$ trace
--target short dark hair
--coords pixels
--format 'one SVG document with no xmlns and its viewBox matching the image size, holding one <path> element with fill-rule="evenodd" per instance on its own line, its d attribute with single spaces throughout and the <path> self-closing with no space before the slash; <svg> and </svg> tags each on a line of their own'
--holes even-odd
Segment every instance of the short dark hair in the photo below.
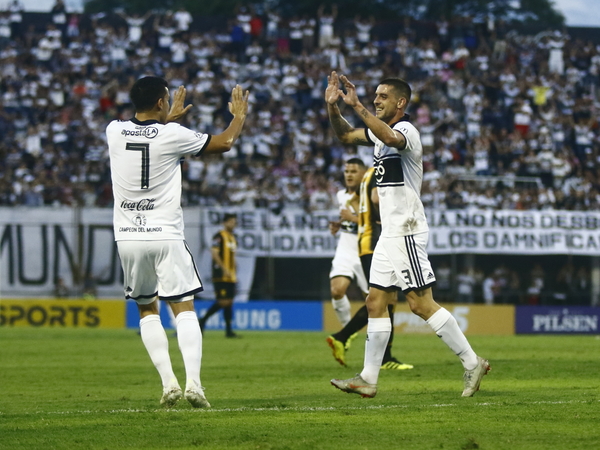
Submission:
<svg viewBox="0 0 600 450">
<path fill-rule="evenodd" d="M 135 108 L 136 112 L 143 112 L 151 110 L 156 104 L 159 99 L 164 97 L 169 84 L 163 78 L 152 76 L 148 76 L 139 79 L 135 82 L 130 91 L 130 98 Z"/>
<path fill-rule="evenodd" d="M 231 219 L 234 218 L 237 220 L 237 214 L 233 213 L 225 213 L 223 216 L 223 223 L 226 222 Z"/>
<path fill-rule="evenodd" d="M 402 79 L 393 77 L 394 78 L 387 78 L 383 80 L 378 84 L 383 85 L 387 85 L 392 86 L 397 95 L 400 97 L 406 98 L 408 104 L 411 99 L 412 91 L 408 83 Z"/>
<path fill-rule="evenodd" d="M 359 166 L 359 167 L 366 168 L 366 165 L 362 159 L 354 157 L 346 161 L 345 164 L 355 164 Z"/>
</svg>

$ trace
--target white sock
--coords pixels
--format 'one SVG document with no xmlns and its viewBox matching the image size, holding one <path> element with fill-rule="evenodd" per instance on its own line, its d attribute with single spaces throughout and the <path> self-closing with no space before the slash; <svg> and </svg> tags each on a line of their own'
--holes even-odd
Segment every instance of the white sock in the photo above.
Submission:
<svg viewBox="0 0 600 450">
<path fill-rule="evenodd" d="M 201 386 L 200 379 L 200 372 L 202 352 L 202 335 L 197 317 L 195 311 L 185 311 L 178 314 L 175 320 L 179 347 L 183 358 L 186 374 L 186 388 L 193 387 L 198 388 Z"/>
<path fill-rule="evenodd" d="M 332 298 L 332 305 L 338 319 L 343 327 L 350 321 L 351 317 L 351 306 L 348 298 L 345 294 L 344 297 L 338 300 Z"/>
<path fill-rule="evenodd" d="M 446 308 L 441 308 L 430 317 L 427 322 L 434 331 L 461 360 L 464 368 L 467 370 L 473 370 L 477 365 L 477 356 L 471 347 L 468 341 L 463 333 L 460 329 L 456 320 Z"/>
<path fill-rule="evenodd" d="M 379 374 L 384 354 L 391 332 L 391 322 L 389 318 L 368 318 L 367 337 L 365 347 L 364 367 L 360 375 L 368 384 L 377 384 Z"/>
<path fill-rule="evenodd" d="M 179 386 L 178 382 L 172 368 L 168 347 L 168 340 L 159 315 L 148 315 L 140 320 L 140 332 L 142 340 L 153 363 L 159 373 L 164 388 Z"/>
</svg>

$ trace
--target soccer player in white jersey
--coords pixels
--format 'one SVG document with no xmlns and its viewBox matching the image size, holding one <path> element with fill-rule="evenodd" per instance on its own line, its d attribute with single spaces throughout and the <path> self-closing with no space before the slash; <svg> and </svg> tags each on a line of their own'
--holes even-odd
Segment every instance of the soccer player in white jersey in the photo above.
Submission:
<svg viewBox="0 0 600 450">
<path fill-rule="evenodd" d="M 112 121 L 106 129 L 114 198 L 114 233 L 124 273 L 125 297 L 136 301 L 140 312 L 140 332 L 142 340 L 162 380 L 163 390 L 161 404 L 171 407 L 184 395 L 193 407 L 209 407 L 200 380 L 200 370 L 202 351 L 202 336 L 193 304 L 194 294 L 203 289 L 192 255 L 184 239 L 184 227 L 181 203 L 182 186 L 180 161 L 185 155 L 199 156 L 205 153 L 220 153 L 229 151 L 241 132 L 248 110 L 248 91 L 244 93 L 239 85 L 233 88 L 229 110 L 234 117 L 226 130 L 215 136 L 193 131 L 174 122 L 189 112 L 192 105 L 184 106 L 186 91 L 181 85 L 175 93 L 172 107 L 167 81 L 157 77 L 144 77 L 135 82 L 130 91 L 130 97 L 136 111 L 133 119 Z M 178 343 L 183 359 L 187 376 L 184 394 L 173 371 L 168 349 L 168 341 L 159 316 L 158 299 L 167 301 L 175 316 Z"/>
<path fill-rule="evenodd" d="M 342 391 L 359 394 L 363 397 L 374 397 L 377 392 L 377 383 L 383 356 L 391 329 L 387 306 L 398 289 L 402 290 L 413 313 L 426 320 L 434 331 L 461 360 L 465 370 L 463 397 L 471 397 L 479 388 L 482 378 L 490 369 L 489 363 L 475 353 L 452 315 L 434 301 L 431 288 L 435 278 L 426 250 L 428 238 L 428 226 L 420 196 L 422 177 L 422 149 L 419 133 L 409 121 L 405 111 L 411 97 L 411 87 L 403 80 L 396 78 L 385 79 L 377 87 L 374 100 L 375 116 L 359 101 L 355 87 L 345 76 L 339 77 L 334 70 L 329 77 L 325 97 L 331 125 L 340 141 L 347 144 L 374 145 L 374 164 L 382 227 L 382 232 L 374 251 L 369 279 L 370 287 L 366 303 L 369 317 L 363 371 L 354 378 L 344 380 L 334 379 L 330 382 Z M 367 128 L 355 128 L 342 116 L 337 103 L 341 96 L 344 103 L 353 108 Z M 345 91 L 340 89 L 340 79 Z"/>
<path fill-rule="evenodd" d="M 358 218 L 357 214 L 358 198 L 357 192 L 366 169 L 364 162 L 358 158 L 352 158 L 345 162 L 344 175 L 345 188 L 337 191 L 337 201 L 340 213 L 340 221 L 332 221 L 329 225 L 331 233 L 335 235 L 340 230 L 340 235 L 330 271 L 330 289 L 332 300 L 332 305 L 340 324 L 344 326 L 351 320 L 351 305 L 346 294 L 351 281 L 355 280 L 360 290 L 366 295 L 368 291 L 368 284 L 359 258 L 357 234 L 358 230 Z"/>
</svg>

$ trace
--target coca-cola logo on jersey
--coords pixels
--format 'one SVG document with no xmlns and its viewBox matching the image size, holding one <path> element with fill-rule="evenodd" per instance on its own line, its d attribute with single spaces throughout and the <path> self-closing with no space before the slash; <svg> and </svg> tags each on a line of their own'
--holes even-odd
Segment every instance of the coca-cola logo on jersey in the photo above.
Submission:
<svg viewBox="0 0 600 450">
<path fill-rule="evenodd" d="M 124 136 L 139 136 L 144 137 L 148 139 L 152 139 L 158 135 L 158 129 L 154 127 L 136 127 L 136 130 L 127 130 L 125 129 L 120 133 Z"/>
<path fill-rule="evenodd" d="M 137 202 L 126 200 L 121 201 L 121 208 L 127 211 L 144 211 L 153 210 L 155 205 L 154 206 L 155 199 L 154 198 L 150 199 L 143 199 Z"/>
</svg>

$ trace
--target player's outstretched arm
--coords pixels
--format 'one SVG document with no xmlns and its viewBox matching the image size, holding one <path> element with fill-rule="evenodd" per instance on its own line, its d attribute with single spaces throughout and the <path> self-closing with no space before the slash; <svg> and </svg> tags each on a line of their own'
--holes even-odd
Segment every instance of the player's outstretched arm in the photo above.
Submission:
<svg viewBox="0 0 600 450">
<path fill-rule="evenodd" d="M 229 111 L 234 116 L 227 129 L 218 135 L 213 135 L 204 152 L 213 153 L 221 153 L 229 151 L 241 133 L 248 111 L 248 103 L 249 91 L 243 92 L 241 86 L 236 85 L 232 91 L 231 100 L 229 103 Z"/>
<path fill-rule="evenodd" d="M 367 139 L 366 134 L 366 130 L 362 128 L 356 129 L 342 116 L 337 103 L 342 93 L 339 84 L 339 78 L 336 72 L 332 71 L 331 75 L 328 76 L 328 85 L 325 92 L 325 99 L 330 122 L 332 127 L 338 138 L 343 144 L 366 145 L 370 143 Z"/>
<path fill-rule="evenodd" d="M 383 142 L 386 146 L 404 149 L 406 145 L 406 139 L 402 134 L 393 129 L 387 124 L 368 111 L 366 107 L 359 101 L 355 86 L 350 82 L 346 76 L 342 75 L 340 78 L 347 93 L 340 91 L 340 95 L 345 103 L 354 109 L 368 128 L 372 131 L 375 136 Z"/>
<path fill-rule="evenodd" d="M 171 107 L 166 119 L 166 123 L 173 122 L 178 120 L 184 116 L 192 108 L 191 104 L 185 107 L 184 106 L 185 99 L 186 95 L 186 90 L 184 86 L 180 86 L 175 93 Z"/>
</svg>

